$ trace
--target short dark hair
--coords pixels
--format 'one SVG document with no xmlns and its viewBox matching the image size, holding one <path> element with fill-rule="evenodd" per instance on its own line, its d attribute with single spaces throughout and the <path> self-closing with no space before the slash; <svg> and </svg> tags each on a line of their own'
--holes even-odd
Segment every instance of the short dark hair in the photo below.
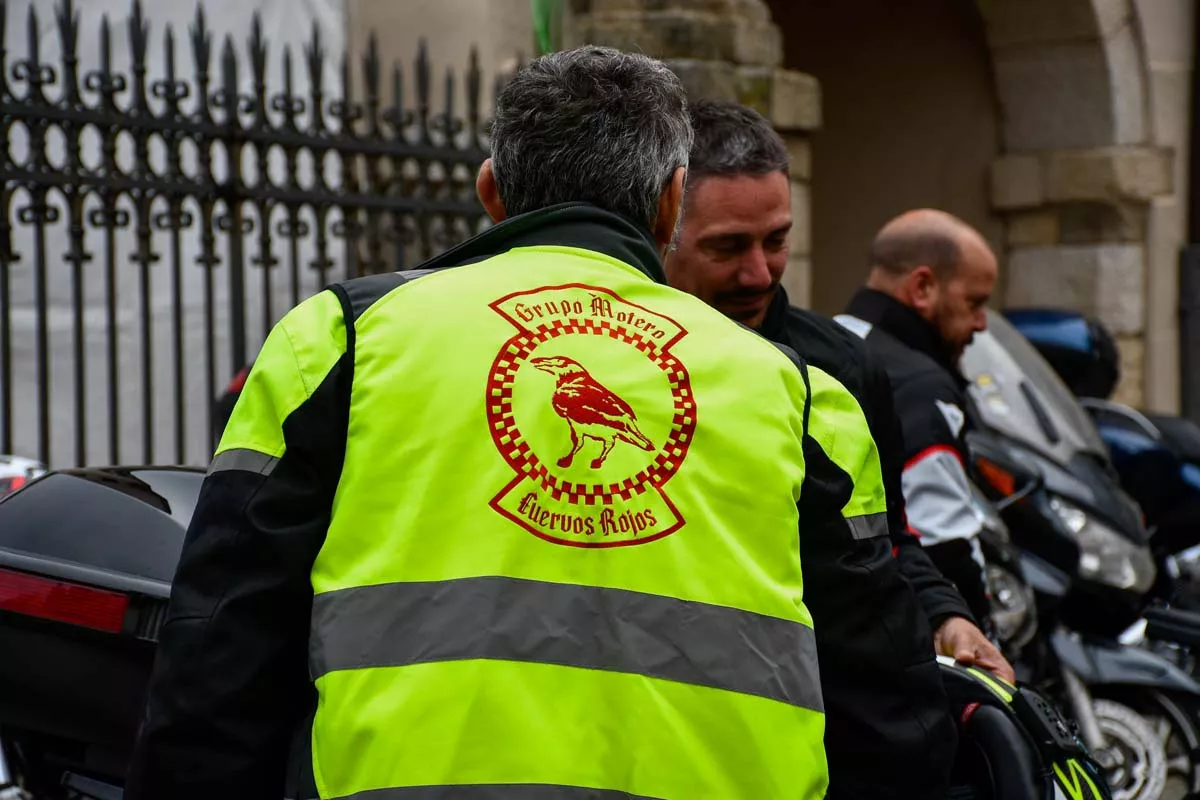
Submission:
<svg viewBox="0 0 1200 800">
<path fill-rule="evenodd" d="M 920 266 L 929 266 L 942 279 L 954 274 L 962 258 L 962 251 L 957 237 L 950 230 L 940 230 L 916 226 L 891 229 L 885 228 L 872 243 L 869 255 L 870 265 L 894 276 L 903 276 Z"/>
<path fill-rule="evenodd" d="M 789 173 L 789 155 L 783 140 L 763 116 L 751 108 L 729 101 L 700 100 L 693 103 L 690 109 L 694 138 L 690 155 L 688 177 L 693 181 L 707 177 L 741 175 L 765 175 L 778 171 Z"/>
<path fill-rule="evenodd" d="M 543 56 L 522 69 L 508 82 L 498 98 L 491 133 L 492 165 L 499 194 L 510 217 L 564 202 L 588 202 L 648 227 L 657 218 L 660 196 L 678 168 L 687 166 L 692 137 L 685 91 L 677 76 L 664 64 L 644 55 L 591 45 Z"/>
</svg>

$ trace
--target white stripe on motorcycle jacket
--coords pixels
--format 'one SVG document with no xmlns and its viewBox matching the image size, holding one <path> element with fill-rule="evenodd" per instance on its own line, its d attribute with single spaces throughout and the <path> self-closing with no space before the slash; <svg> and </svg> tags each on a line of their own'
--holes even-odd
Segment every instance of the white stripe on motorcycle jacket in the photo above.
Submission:
<svg viewBox="0 0 1200 800">
<path fill-rule="evenodd" d="M 985 563 L 979 541 L 984 522 L 972 500 L 969 480 L 958 453 L 948 446 L 932 446 L 908 462 L 903 473 L 902 486 L 906 502 L 908 526 L 922 538 L 923 546 L 928 547 L 944 544 L 956 539 L 968 542 L 972 558 L 983 571 Z"/>
</svg>

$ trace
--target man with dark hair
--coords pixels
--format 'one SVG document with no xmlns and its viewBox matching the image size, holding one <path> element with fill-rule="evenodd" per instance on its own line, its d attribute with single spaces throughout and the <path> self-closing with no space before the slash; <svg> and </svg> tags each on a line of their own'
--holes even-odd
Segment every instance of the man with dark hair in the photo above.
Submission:
<svg viewBox="0 0 1200 800">
<path fill-rule="evenodd" d="M 691 106 L 694 135 L 683 223 L 666 261 L 667 279 L 728 315 L 802 354 L 812 374 L 823 370 L 855 397 L 858 425 L 867 425 L 877 445 L 887 497 L 888 525 L 868 534 L 825 514 L 819 531 L 810 530 L 800 539 L 806 579 L 814 590 L 808 600 L 816 628 L 827 714 L 826 744 L 830 770 L 830 798 L 940 798 L 944 794 L 955 752 L 955 733 L 933 651 L 990 669 L 1011 681 L 1011 669 L 974 623 L 962 596 L 937 570 L 905 527 L 901 475 L 903 460 L 887 376 L 856 337 L 830 319 L 790 305 L 780 282 L 787 262 L 788 236 L 792 225 L 788 154 L 781 139 L 761 115 L 734 103 L 700 101 Z M 844 482 L 846 472 L 818 453 L 807 478 L 832 483 Z M 822 426 L 822 412 L 814 407 L 809 446 L 831 453 L 821 436 L 836 437 L 836 430 Z"/>
<path fill-rule="evenodd" d="M 975 511 L 965 467 L 966 454 L 962 436 L 966 423 L 965 382 L 958 368 L 959 357 L 976 332 L 986 328 L 986 306 L 998 275 L 995 256 L 980 234 L 964 222 L 941 211 L 922 209 L 905 213 L 883 226 L 869 249 L 871 267 L 866 286 L 856 294 L 838 321 L 860 336 L 887 367 L 897 414 L 903 431 L 904 457 L 903 485 L 909 527 L 918 533 L 938 568 L 958 586 L 974 610 L 987 608 L 988 596 L 979 536 L 983 524 Z"/>
<path fill-rule="evenodd" d="M 269 335 L 245 381 L 201 491 L 176 573 L 125 797 L 129 800 L 324 798 L 701 798 L 817 800 L 827 787 L 821 687 L 797 537 L 806 535 L 800 507 L 810 410 L 839 401 L 838 389 L 812 381 L 802 360 L 666 284 L 660 259 L 676 228 L 692 134 L 683 87 L 667 66 L 644 56 L 585 46 L 537 59 L 509 82 L 497 100 L 491 157 L 480 169 L 476 190 L 496 225 L 411 272 L 376 275 L 336 284 L 293 308 Z M 866 527 L 882 505 L 865 502 L 846 513 Z M 839 446 L 862 449 L 852 434 Z"/>
</svg>

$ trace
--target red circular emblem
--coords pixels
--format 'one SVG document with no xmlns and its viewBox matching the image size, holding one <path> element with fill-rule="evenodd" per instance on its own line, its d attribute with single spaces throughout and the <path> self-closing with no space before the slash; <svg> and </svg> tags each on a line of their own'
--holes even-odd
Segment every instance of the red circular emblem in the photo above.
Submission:
<svg viewBox="0 0 1200 800">
<path fill-rule="evenodd" d="M 583 547 L 612 547 L 648 543 L 677 531 L 685 522 L 663 488 L 683 464 L 696 428 L 696 408 L 686 367 L 668 349 L 687 333 L 677 323 L 596 286 L 572 285 L 534 289 L 500 299 L 491 306 L 519 329 L 503 346 L 490 369 L 486 393 L 487 420 L 494 443 L 516 476 L 492 501 L 492 508 L 538 537 L 555 543 Z"/>
</svg>

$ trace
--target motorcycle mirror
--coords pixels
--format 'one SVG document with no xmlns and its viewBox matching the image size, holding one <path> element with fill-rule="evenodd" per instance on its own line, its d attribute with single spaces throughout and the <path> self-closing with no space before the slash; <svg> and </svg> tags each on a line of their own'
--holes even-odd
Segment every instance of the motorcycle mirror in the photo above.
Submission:
<svg viewBox="0 0 1200 800">
<path fill-rule="evenodd" d="M 1153 422 L 1138 410 L 1120 403 L 1091 397 L 1079 397 L 1079 402 L 1098 426 L 1108 423 L 1135 431 L 1156 442 L 1164 440 L 1163 434 Z"/>
<path fill-rule="evenodd" d="M 1033 494 L 1042 488 L 1044 484 L 1044 478 L 1039 474 L 1030 477 L 1026 483 L 1015 492 L 1007 497 L 998 500 L 993 504 L 998 512 L 1002 513 L 1009 507 Z"/>
<path fill-rule="evenodd" d="M 1108 398 L 1114 390 L 1119 378 L 1119 356 L 1113 336 L 1099 321 L 1074 311 L 1064 309 L 1018 308 L 1002 311 L 1004 316 L 1043 356 L 1073 393 L 1079 397 Z"/>
</svg>

